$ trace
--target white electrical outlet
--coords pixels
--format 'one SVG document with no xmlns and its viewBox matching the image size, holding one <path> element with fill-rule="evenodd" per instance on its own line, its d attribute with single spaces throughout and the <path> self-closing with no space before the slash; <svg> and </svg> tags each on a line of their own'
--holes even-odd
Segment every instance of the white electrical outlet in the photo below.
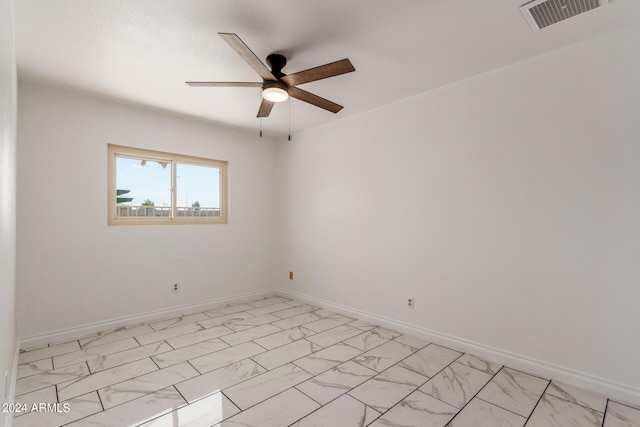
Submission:
<svg viewBox="0 0 640 427">
<path fill-rule="evenodd" d="M 172 288 L 172 292 L 175 293 L 179 292 L 179 285 L 178 283 L 174 283 Z"/>
<path fill-rule="evenodd" d="M 414 309 L 415 304 L 414 303 L 414 299 L 413 297 L 409 297 L 407 301 L 407 307 L 410 309 Z"/>
</svg>

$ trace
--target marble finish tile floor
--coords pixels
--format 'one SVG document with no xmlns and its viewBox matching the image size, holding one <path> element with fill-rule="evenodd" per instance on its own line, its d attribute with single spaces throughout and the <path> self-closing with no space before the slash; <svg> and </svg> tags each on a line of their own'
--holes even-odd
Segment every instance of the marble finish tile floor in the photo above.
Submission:
<svg viewBox="0 0 640 427">
<path fill-rule="evenodd" d="M 36 426 L 109 427 L 141 426 L 262 427 L 290 426 L 345 427 L 356 426 L 503 427 L 640 427 L 640 408 L 629 405 L 558 382 L 548 380 L 343 315 L 282 297 L 272 297 L 174 318 L 135 325 L 66 342 L 20 352 L 15 403 L 31 409 L 32 404 L 51 404 L 49 410 L 14 414 L 14 427 Z"/>
</svg>

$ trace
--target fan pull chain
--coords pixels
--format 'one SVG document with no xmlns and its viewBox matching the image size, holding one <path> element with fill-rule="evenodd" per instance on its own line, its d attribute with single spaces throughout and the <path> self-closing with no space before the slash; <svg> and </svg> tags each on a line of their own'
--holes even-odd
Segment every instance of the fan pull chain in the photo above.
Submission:
<svg viewBox="0 0 640 427">
<path fill-rule="evenodd" d="M 262 128 L 263 120 L 264 119 L 260 118 L 260 130 L 259 134 L 261 138 L 263 135 Z"/>
<path fill-rule="evenodd" d="M 288 140 L 291 141 L 291 98 L 290 96 L 288 100 L 289 116 L 289 131 Z"/>
</svg>

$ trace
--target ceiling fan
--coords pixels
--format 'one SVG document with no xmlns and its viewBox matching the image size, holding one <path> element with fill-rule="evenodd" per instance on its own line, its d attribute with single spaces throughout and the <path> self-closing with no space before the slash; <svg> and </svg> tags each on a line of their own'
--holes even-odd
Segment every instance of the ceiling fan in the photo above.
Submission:
<svg viewBox="0 0 640 427">
<path fill-rule="evenodd" d="M 336 113 L 341 110 L 343 106 L 301 89 L 296 86 L 298 85 L 356 71 L 349 59 L 344 59 L 288 75 L 281 72 L 286 64 L 286 58 L 282 55 L 274 53 L 267 56 L 266 61 L 271 67 L 270 71 L 238 36 L 232 33 L 218 33 L 258 74 L 262 78 L 263 82 L 185 82 L 191 86 L 244 87 L 259 87 L 263 88 L 261 104 L 257 114 L 257 118 L 268 117 L 275 103 L 286 101 L 290 96 L 331 112 Z"/>
</svg>

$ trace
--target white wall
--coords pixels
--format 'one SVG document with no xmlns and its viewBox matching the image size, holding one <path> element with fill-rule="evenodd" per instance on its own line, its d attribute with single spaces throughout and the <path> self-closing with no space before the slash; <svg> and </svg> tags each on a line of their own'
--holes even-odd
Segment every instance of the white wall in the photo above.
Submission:
<svg viewBox="0 0 640 427">
<path fill-rule="evenodd" d="M 640 48 L 640 25 L 625 29 L 356 116 L 295 135 L 292 143 L 281 143 L 278 156 L 279 220 L 279 286 L 289 291 L 378 316 L 385 317 L 499 350 L 504 355 L 511 353 L 582 374 L 577 376 L 621 387 L 622 393 L 640 399 L 640 329 Z M 406 309 L 406 298 L 415 297 L 415 310 Z M 288 281 L 287 271 L 295 271 L 295 281 Z"/>
<path fill-rule="evenodd" d="M 113 319 L 250 292 L 273 288 L 275 255 L 272 246 L 275 236 L 274 170 L 275 152 L 274 142 L 257 135 L 57 89 L 21 82 L 19 86 L 18 115 L 18 254 L 17 270 L 18 290 L 18 334 L 21 338 Z M 230 185 L 230 220 L 228 225 L 137 226 L 107 226 L 107 143 L 118 144 L 229 161 Z M 170 289 L 173 282 L 181 283 L 181 292 L 173 294 Z"/>
<path fill-rule="evenodd" d="M 13 373 L 15 364 L 16 344 L 16 318 L 15 314 L 16 288 L 16 219 L 15 208 L 16 186 L 16 62 L 14 42 L 13 5 L 12 0 L 0 0 L 0 402 L 9 402 L 11 392 L 5 388 L 13 383 Z M 0 425 L 9 425 L 8 415 L 0 410 Z"/>
</svg>

